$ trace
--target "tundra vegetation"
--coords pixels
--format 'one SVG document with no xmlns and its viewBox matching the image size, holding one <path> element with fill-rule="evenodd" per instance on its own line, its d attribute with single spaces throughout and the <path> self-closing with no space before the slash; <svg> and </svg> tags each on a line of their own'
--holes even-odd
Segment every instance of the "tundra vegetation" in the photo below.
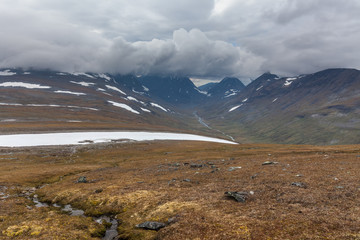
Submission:
<svg viewBox="0 0 360 240">
<path fill-rule="evenodd" d="M 175 141 L 155 141 L 149 142 L 108 143 L 77 146 L 18 148 L 0 148 L 0 239 L 100 239 L 110 224 L 95 222 L 93 217 L 107 215 L 117 220 L 119 239 L 360 239 L 360 145 L 333 146 L 285 145 L 247 144 L 232 145 L 198 142 Z M 55 203 L 64 206 L 68 204 L 85 212 L 84 216 L 72 216 L 54 206 Z M 147 221 L 156 221 L 166 225 L 157 231 L 135 227 Z M 41 202 L 48 203 L 50 207 L 36 207 L 31 198 L 36 194 Z"/>
</svg>

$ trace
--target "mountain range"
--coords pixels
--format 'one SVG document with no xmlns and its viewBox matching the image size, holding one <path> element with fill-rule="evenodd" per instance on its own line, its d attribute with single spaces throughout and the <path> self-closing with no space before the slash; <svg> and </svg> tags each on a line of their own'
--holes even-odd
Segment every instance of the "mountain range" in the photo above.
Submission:
<svg viewBox="0 0 360 240">
<path fill-rule="evenodd" d="M 353 69 L 329 69 L 311 74 L 306 74 L 293 77 L 282 77 L 266 72 L 246 86 L 238 79 L 228 77 L 219 82 L 196 87 L 188 77 L 180 76 L 144 76 L 85 73 L 67 73 L 63 72 L 14 69 L 1 69 L 0 74 L 0 132 L 5 133 L 36 131 L 49 131 L 114 130 L 124 129 L 176 131 L 202 134 L 233 139 L 241 143 L 252 142 L 300 144 L 351 144 L 360 143 L 360 71 Z"/>
</svg>

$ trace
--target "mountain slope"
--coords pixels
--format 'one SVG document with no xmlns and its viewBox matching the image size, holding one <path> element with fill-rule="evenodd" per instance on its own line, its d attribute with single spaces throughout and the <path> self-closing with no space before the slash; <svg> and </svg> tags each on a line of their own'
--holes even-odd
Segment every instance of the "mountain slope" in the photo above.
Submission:
<svg viewBox="0 0 360 240">
<path fill-rule="evenodd" d="M 185 114 L 180 110 L 159 99 L 155 100 L 149 97 L 148 89 L 144 86 L 133 76 L 114 76 L 107 74 L 81 73 L 66 73 L 47 71 L 31 71 L 27 72 L 19 69 L 2 69 L 0 73 L 0 129 L 2 133 L 18 132 L 80 130 L 117 130 L 121 129 L 156 130 L 161 130 L 183 132 L 204 132 L 213 135 L 209 130 L 205 128 L 194 118 Z"/>
<path fill-rule="evenodd" d="M 360 143 L 360 71 L 352 69 L 330 69 L 312 74 L 293 77 L 281 78 L 268 73 L 261 76 L 254 81 L 235 97 L 220 105 L 204 107 L 203 111 L 199 112 L 211 125 L 243 141 L 256 141 L 278 143 L 313 144 L 341 144 Z"/>
<path fill-rule="evenodd" d="M 214 98 L 225 98 L 237 95 L 237 94 L 245 88 L 245 86 L 239 79 L 235 78 L 226 77 L 220 82 L 213 86 L 207 91 L 210 96 Z"/>
<path fill-rule="evenodd" d="M 151 97 L 160 99 L 169 103 L 174 104 L 178 106 L 184 106 L 189 107 L 189 105 L 195 105 L 200 103 L 205 100 L 206 100 L 207 96 L 199 91 L 190 79 L 186 77 L 166 76 L 146 76 L 139 78 L 140 82 L 149 89 L 149 93 Z"/>
</svg>

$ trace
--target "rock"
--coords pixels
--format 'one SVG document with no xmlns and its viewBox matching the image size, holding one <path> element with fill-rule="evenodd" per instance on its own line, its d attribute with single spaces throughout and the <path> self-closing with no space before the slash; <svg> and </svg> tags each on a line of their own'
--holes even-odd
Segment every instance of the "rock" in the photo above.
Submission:
<svg viewBox="0 0 360 240">
<path fill-rule="evenodd" d="M 88 182 L 86 178 L 86 176 L 82 176 L 78 178 L 77 183 L 87 183 Z"/>
<path fill-rule="evenodd" d="M 294 186 L 302 188 L 306 188 L 306 184 L 305 184 L 301 182 L 292 182 L 291 185 Z"/>
<path fill-rule="evenodd" d="M 192 168 L 201 168 L 205 165 L 202 164 L 199 164 L 191 163 L 190 166 Z"/>
<path fill-rule="evenodd" d="M 255 174 L 250 177 L 251 179 L 255 179 L 258 175 L 258 174 L 259 173 Z"/>
<path fill-rule="evenodd" d="M 244 202 L 246 201 L 248 197 L 248 193 L 246 192 L 231 192 L 227 191 L 229 192 L 225 192 L 225 196 L 230 197 L 228 198 L 233 198 L 238 202 Z"/>
<path fill-rule="evenodd" d="M 191 180 L 189 179 L 185 179 L 181 181 L 185 182 L 191 182 Z"/>
<path fill-rule="evenodd" d="M 153 230 L 157 231 L 166 226 L 166 224 L 164 223 L 158 222 L 149 221 L 136 225 L 137 228 L 142 228 L 148 230 Z"/>
<path fill-rule="evenodd" d="M 98 193 L 100 193 L 104 190 L 102 189 L 97 189 L 93 192 Z"/>
<path fill-rule="evenodd" d="M 212 162 L 207 162 L 207 164 L 211 166 L 214 165 L 216 165 Z"/>
<path fill-rule="evenodd" d="M 243 167 L 231 167 L 227 170 L 229 171 L 233 171 L 237 169 L 241 169 Z"/>
<path fill-rule="evenodd" d="M 277 164 L 277 162 L 267 161 L 261 164 L 264 165 L 270 165 Z"/>
</svg>

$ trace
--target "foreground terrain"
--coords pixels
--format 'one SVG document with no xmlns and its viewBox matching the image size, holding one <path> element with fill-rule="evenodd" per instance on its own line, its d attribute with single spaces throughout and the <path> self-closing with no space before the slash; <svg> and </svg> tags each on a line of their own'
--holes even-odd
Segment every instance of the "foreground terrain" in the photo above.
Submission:
<svg viewBox="0 0 360 240">
<path fill-rule="evenodd" d="M 99 144 L 80 146 L 22 148 L 0 148 L 0 239 L 100 239 L 110 224 L 94 222 L 93 217 L 104 215 L 112 216 L 118 223 L 117 231 L 120 239 L 360 239 L 360 145 L 322 147 L 320 146 L 270 145 L 229 145 L 213 143 L 169 141 Z M 138 229 L 134 226 L 146 221 L 156 221 L 167 224 L 158 231 Z M 72 216 L 51 205 L 55 203 L 59 206 L 70 204 L 74 208 L 84 210 L 84 215 Z M 238 202 L 224 195 L 228 191 L 246 192 L 246 202 Z M 39 200 L 51 206 L 36 207 L 33 199 L 36 193 Z M 81 176 L 87 177 L 85 182 L 78 182 Z"/>
</svg>

